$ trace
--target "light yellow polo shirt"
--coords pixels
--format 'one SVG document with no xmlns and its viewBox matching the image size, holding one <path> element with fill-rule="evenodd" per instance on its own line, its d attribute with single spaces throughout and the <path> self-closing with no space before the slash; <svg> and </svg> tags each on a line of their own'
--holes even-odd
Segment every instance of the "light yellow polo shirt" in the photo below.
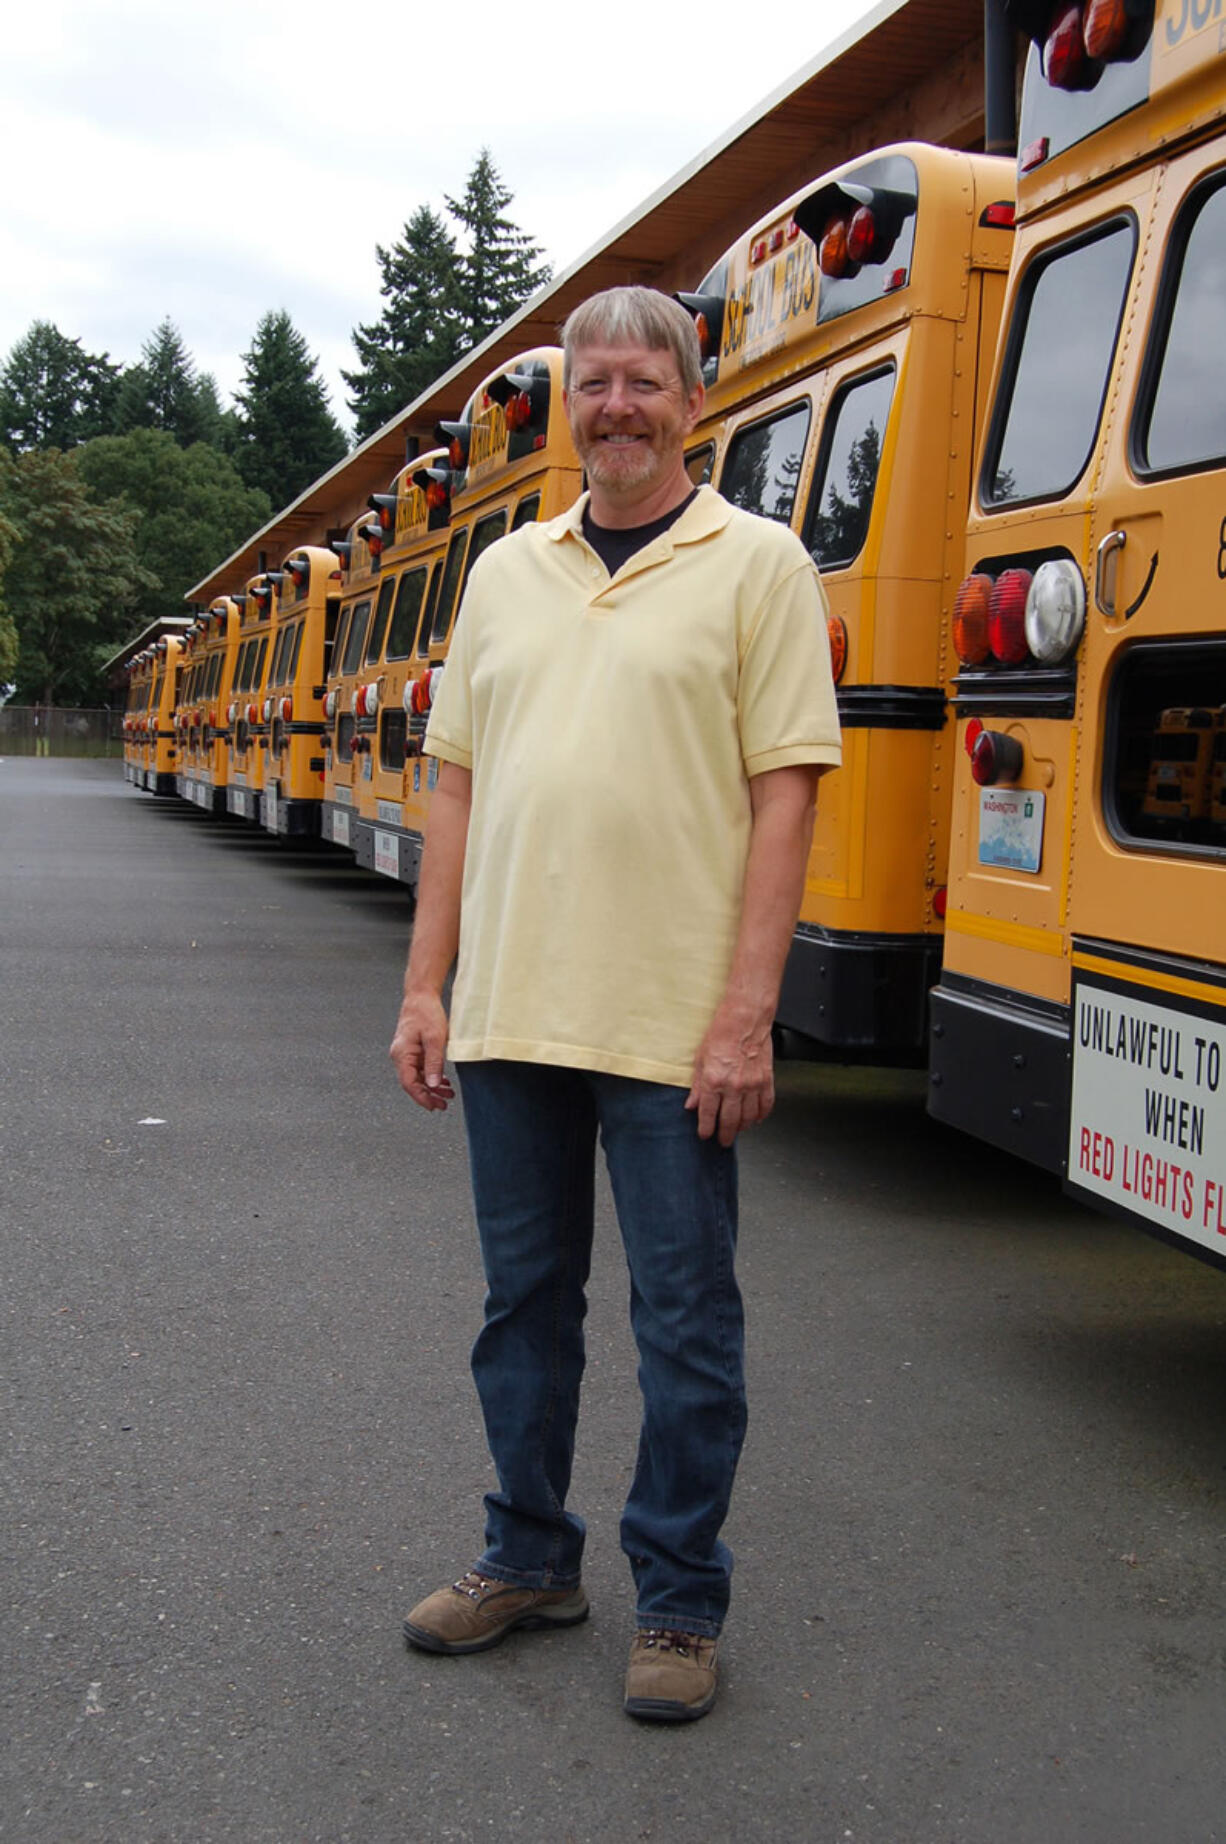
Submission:
<svg viewBox="0 0 1226 1844">
<path fill-rule="evenodd" d="M 473 785 L 449 1051 L 455 1062 L 499 1058 L 581 1067 L 689 1087 L 694 1056 L 723 993 L 735 945 L 751 820 L 749 777 L 788 764 L 838 765 L 841 757 L 822 585 L 800 540 L 783 527 L 734 508 L 705 486 L 677 522 L 610 576 L 582 536 L 583 500 L 558 520 L 522 528 L 488 549 L 472 572 L 424 741 L 427 752 L 472 770 Z"/>
</svg>

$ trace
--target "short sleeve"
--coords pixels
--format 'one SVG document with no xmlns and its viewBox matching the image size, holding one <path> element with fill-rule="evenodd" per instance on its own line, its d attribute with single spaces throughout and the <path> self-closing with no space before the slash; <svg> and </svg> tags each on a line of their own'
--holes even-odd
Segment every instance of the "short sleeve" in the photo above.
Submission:
<svg viewBox="0 0 1226 1844">
<path fill-rule="evenodd" d="M 445 665 L 440 674 L 423 745 L 425 753 L 470 770 L 473 765 L 473 706 L 469 648 L 466 643 L 471 622 L 464 618 L 471 599 L 471 582 L 460 605 Z"/>
<path fill-rule="evenodd" d="M 750 777 L 781 767 L 807 763 L 836 767 L 842 761 L 839 723 L 831 669 L 825 593 L 816 570 L 807 558 L 781 576 L 759 607 L 741 660 L 738 684 L 738 722 L 745 773 Z"/>
</svg>

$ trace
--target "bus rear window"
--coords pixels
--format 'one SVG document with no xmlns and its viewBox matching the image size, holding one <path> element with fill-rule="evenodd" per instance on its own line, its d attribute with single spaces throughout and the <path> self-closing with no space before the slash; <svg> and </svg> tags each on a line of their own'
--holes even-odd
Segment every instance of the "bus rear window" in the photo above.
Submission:
<svg viewBox="0 0 1226 1844">
<path fill-rule="evenodd" d="M 445 639 L 449 630 L 451 616 L 462 572 L 468 536 L 467 528 L 463 527 L 452 533 L 445 565 L 442 583 L 435 608 L 430 633 L 431 642 L 440 642 Z"/>
<path fill-rule="evenodd" d="M 1017 297 L 981 490 L 985 505 L 1064 497 L 1083 473 L 1095 440 L 1117 338 L 1135 242 L 1135 226 L 1120 220 L 1094 235 L 1065 245 L 1033 262 Z"/>
<path fill-rule="evenodd" d="M 369 637 L 365 650 L 364 663 L 370 665 L 376 662 L 379 658 L 390 614 L 395 587 L 395 581 L 389 577 L 381 585 L 374 619 L 371 625 Z"/>
<path fill-rule="evenodd" d="M 539 518 L 541 499 L 541 494 L 537 492 L 523 497 L 516 508 L 512 522 L 512 530 L 518 530 L 525 525 L 537 522 Z"/>
<path fill-rule="evenodd" d="M 768 418 L 738 429 L 730 441 L 718 487 L 725 499 L 742 508 L 785 524 L 791 521 L 811 416 L 811 402 L 805 398 Z"/>
<path fill-rule="evenodd" d="M 407 658 L 412 650 L 417 632 L 427 573 L 424 567 L 404 571 L 397 589 L 395 608 L 387 640 L 386 657 L 389 661 Z"/>
<path fill-rule="evenodd" d="M 1226 369 L 1222 364 L 1221 339 L 1223 304 L 1226 300 L 1226 184 L 1194 197 L 1175 231 L 1161 298 L 1163 305 L 1154 336 L 1148 386 L 1141 401 L 1136 460 L 1139 472 L 1155 473 L 1220 465 L 1226 460 Z"/>
<path fill-rule="evenodd" d="M 1120 845 L 1199 856 L 1226 857 L 1226 641 L 1141 642 L 1124 650 L 1111 690 L 1104 769 L 1103 806 L 1111 832 Z"/>
<path fill-rule="evenodd" d="M 884 435 L 892 400 L 895 374 L 892 368 L 848 383 L 837 393 L 825 420 L 818 468 L 811 496 L 806 543 L 819 570 L 849 566 L 862 549 L 868 531 Z"/>
<path fill-rule="evenodd" d="M 508 511 L 504 508 L 489 514 L 477 522 L 474 528 L 464 575 L 465 586 L 474 566 L 480 557 L 492 544 L 506 534 Z"/>
<path fill-rule="evenodd" d="M 371 607 L 369 598 L 357 605 L 352 612 L 348 636 L 341 668 L 342 674 L 347 675 L 356 671 L 360 663 Z"/>
</svg>

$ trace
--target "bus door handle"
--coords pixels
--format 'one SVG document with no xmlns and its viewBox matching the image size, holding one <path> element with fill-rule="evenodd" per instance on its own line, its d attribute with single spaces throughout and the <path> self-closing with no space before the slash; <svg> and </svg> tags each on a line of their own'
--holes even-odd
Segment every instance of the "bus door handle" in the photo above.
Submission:
<svg viewBox="0 0 1226 1844">
<path fill-rule="evenodd" d="M 1122 550 L 1126 543 L 1126 531 L 1116 529 L 1106 534 L 1097 547 L 1095 578 L 1095 603 L 1100 613 L 1111 620 L 1115 615 L 1115 573 L 1112 572 L 1111 593 L 1108 598 L 1106 587 L 1109 561 L 1113 554 Z"/>
</svg>

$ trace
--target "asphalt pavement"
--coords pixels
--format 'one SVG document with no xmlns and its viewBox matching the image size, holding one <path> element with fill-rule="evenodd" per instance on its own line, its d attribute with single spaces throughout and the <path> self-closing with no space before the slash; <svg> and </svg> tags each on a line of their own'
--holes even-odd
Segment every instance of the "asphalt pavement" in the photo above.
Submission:
<svg viewBox="0 0 1226 1844">
<path fill-rule="evenodd" d="M 1055 1181 L 928 1122 L 918 1075 L 784 1066 L 775 1116 L 742 1141 L 742 1274 L 750 1319 L 750 1431 L 729 1526 L 738 1567 L 717 1709 L 692 1726 L 636 1726 L 619 1708 L 633 1604 L 616 1525 L 635 1450 L 637 1398 L 617 1229 L 603 1192 L 589 1322 L 589 1364 L 573 1502 L 588 1518 L 590 1622 L 459 1660 L 406 1652 L 399 1623 L 412 1602 L 474 1560 L 489 1469 L 466 1364 L 482 1298 L 459 1111 L 426 1118 L 401 1095 L 386 1055 L 412 913 L 401 890 L 329 853 L 302 851 L 127 788 L 114 762 L 0 761 L 0 1269 L 6 1443 L 0 1837 L 50 1844 L 640 1844 L 955 1844 L 1208 1844 L 1226 1837 L 1226 1276 L 1065 1199 Z"/>
</svg>

